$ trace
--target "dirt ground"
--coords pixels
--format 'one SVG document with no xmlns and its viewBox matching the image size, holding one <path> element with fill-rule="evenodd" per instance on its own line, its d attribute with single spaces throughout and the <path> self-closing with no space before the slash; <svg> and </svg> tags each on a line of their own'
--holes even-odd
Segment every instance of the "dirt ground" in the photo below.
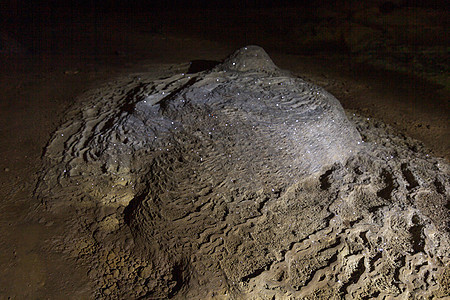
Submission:
<svg viewBox="0 0 450 300">
<path fill-rule="evenodd" d="M 91 292 L 87 283 L 86 269 L 67 254 L 47 248 L 48 240 L 64 231 L 64 220 L 56 220 L 43 215 L 37 223 L 35 211 L 39 210 L 40 203 L 33 195 L 43 150 L 52 134 L 64 119 L 65 111 L 77 101 L 77 96 L 101 83 L 119 75 L 146 71 L 154 65 L 182 63 L 198 60 L 220 61 L 239 47 L 249 44 L 262 44 L 278 66 L 323 87 L 337 97 L 345 109 L 353 109 L 370 118 L 375 118 L 391 125 L 402 133 L 423 142 L 433 155 L 450 159 L 449 105 L 449 89 L 440 80 L 419 76 L 412 70 L 385 68 L 362 62 L 353 55 L 338 52 L 296 53 L 290 49 L 277 46 L 275 35 L 268 35 L 265 40 L 261 32 L 252 36 L 247 30 L 234 39 L 232 35 L 218 38 L 212 32 L 182 31 L 179 27 L 155 22 L 136 21 L 126 16 L 108 14 L 90 22 L 88 18 L 69 24 L 39 22 L 40 27 L 24 29 L 22 37 L 15 36 L 23 24 L 9 27 L 8 36 L 3 39 L 3 44 L 20 40 L 17 51 L 5 51 L 3 46 L 0 62 L 0 164 L 0 299 L 59 299 L 63 298 L 74 299 L 88 298 Z M 198 22 L 197 29 L 205 25 Z"/>
</svg>

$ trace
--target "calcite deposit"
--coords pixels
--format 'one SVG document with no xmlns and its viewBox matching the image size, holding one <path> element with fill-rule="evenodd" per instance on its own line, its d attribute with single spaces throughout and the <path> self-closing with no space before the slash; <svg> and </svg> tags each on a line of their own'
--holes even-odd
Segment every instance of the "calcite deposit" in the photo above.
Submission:
<svg viewBox="0 0 450 300">
<path fill-rule="evenodd" d="M 36 191 L 48 209 L 56 214 L 71 211 L 72 231 L 55 244 L 91 266 L 90 276 L 96 297 L 128 298 L 253 299 L 366 299 L 386 296 L 394 299 L 440 297 L 449 296 L 449 166 L 445 161 L 428 156 L 417 142 L 396 134 L 384 124 L 353 114 L 346 114 L 337 99 L 322 89 L 276 67 L 264 50 L 256 46 L 248 46 L 239 50 L 212 69 L 191 73 L 186 65 L 153 73 L 136 74 L 114 81 L 86 94 L 80 105 L 68 112 L 67 122 L 54 134 L 45 151 L 43 173 Z"/>
</svg>

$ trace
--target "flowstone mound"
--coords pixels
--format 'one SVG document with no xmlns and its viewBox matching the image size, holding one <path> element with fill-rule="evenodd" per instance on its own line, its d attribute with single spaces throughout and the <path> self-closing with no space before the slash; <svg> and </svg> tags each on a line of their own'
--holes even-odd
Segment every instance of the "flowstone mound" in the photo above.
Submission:
<svg viewBox="0 0 450 300">
<path fill-rule="evenodd" d="M 448 165 L 443 161 L 423 156 L 412 140 L 390 136 L 388 129 L 379 124 L 375 126 L 355 115 L 350 123 L 338 101 L 324 90 L 277 68 L 262 48 L 251 46 L 241 49 L 211 70 L 190 74 L 182 73 L 186 68 L 155 74 L 140 74 L 116 81 L 87 94 L 82 106 L 69 112 L 67 121 L 56 133 L 46 148 L 44 170 L 37 191 L 48 209 L 56 214 L 71 211 L 72 230 L 54 244 L 88 263 L 97 297 L 143 298 L 247 298 L 251 299 L 294 298 L 367 298 L 379 296 L 440 296 L 448 293 L 448 271 L 444 268 L 448 260 Z"/>
</svg>

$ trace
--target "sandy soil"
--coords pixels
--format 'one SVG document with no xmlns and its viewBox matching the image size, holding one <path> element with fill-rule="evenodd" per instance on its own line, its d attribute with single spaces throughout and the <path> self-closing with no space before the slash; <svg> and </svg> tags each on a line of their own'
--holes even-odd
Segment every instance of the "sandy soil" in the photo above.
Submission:
<svg viewBox="0 0 450 300">
<path fill-rule="evenodd" d="M 38 35 L 41 39 L 36 39 L 36 31 L 21 39 L 22 44 L 33 43 L 33 51 L 12 51 L 21 53 L 2 53 L 1 59 L 0 88 L 1 92 L 0 145 L 0 181 L 1 215 L 0 296 L 4 298 L 88 298 L 92 291 L 88 284 L 87 269 L 67 253 L 49 247 L 49 241 L 67 230 L 64 216 L 60 220 L 44 214 L 36 219 L 36 212 L 43 213 L 40 209 L 40 202 L 32 196 L 40 168 L 42 151 L 53 133 L 64 118 L 64 114 L 76 101 L 78 95 L 116 76 L 146 71 L 158 64 L 168 65 L 196 60 L 220 61 L 240 46 L 259 41 L 249 37 L 243 39 L 218 41 L 198 34 L 181 33 L 175 34 L 172 30 L 162 31 L 152 28 L 144 30 L 148 24 L 132 22 L 111 16 L 96 24 L 87 22 L 82 26 L 43 27 Z M 269 53 L 277 65 L 325 88 L 336 96 L 346 109 L 355 109 L 365 116 L 379 119 L 407 135 L 422 141 L 433 155 L 449 158 L 448 102 L 449 92 L 437 83 L 418 77 L 412 72 L 408 74 L 390 70 L 380 70 L 372 66 L 365 65 L 347 55 L 312 54 L 288 54 L 281 48 L 269 48 Z M 79 35 L 67 34 L 71 30 L 78 30 L 84 34 L 78 41 L 69 38 Z"/>
</svg>

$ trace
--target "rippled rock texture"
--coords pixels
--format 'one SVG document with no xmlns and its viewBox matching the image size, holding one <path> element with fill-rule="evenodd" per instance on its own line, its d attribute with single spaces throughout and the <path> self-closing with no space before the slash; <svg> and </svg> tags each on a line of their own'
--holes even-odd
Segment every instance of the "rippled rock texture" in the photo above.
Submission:
<svg viewBox="0 0 450 300">
<path fill-rule="evenodd" d="M 36 191 L 48 208 L 56 214 L 66 211 L 72 212 L 72 232 L 54 244 L 91 264 L 90 274 L 98 297 L 152 298 L 284 299 L 319 299 L 328 298 L 367 299 L 379 296 L 408 297 L 446 296 L 449 291 L 449 268 L 448 212 L 449 168 L 444 161 L 426 156 L 415 141 L 394 135 L 385 125 L 353 115 L 348 119 L 338 101 L 324 90 L 277 68 L 261 47 L 249 46 L 239 50 L 213 69 L 195 73 L 183 69 L 135 75 L 115 81 L 85 95 L 83 105 L 68 112 L 68 120 L 55 134 L 45 151 L 43 175 Z"/>
</svg>

